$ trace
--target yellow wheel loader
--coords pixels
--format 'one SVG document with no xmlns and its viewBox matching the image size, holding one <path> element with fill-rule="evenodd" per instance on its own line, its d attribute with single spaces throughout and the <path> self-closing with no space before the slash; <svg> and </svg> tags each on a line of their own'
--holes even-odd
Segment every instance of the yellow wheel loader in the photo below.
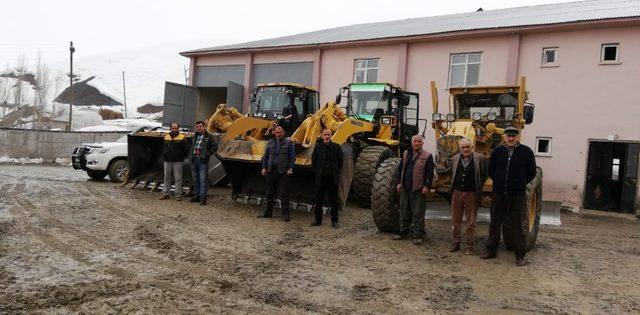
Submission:
<svg viewBox="0 0 640 315">
<path fill-rule="evenodd" d="M 446 115 L 439 113 L 438 96 L 435 82 L 431 82 L 431 87 L 433 108 L 432 125 L 434 130 L 437 150 L 435 157 L 435 171 L 437 175 L 432 186 L 438 194 L 446 196 L 452 183 L 452 157 L 459 152 L 458 141 L 465 136 L 475 144 L 474 150 L 489 158 L 493 149 L 503 143 L 504 128 L 511 126 L 518 128 L 521 132 L 525 125 L 533 122 L 534 105 L 527 102 L 528 95 L 525 89 L 525 80 L 523 76 L 518 85 L 457 88 L 449 88 L 450 98 L 449 113 Z M 373 211 L 374 221 L 380 230 L 386 232 L 399 232 L 398 204 L 396 192 L 397 175 L 400 159 L 387 159 L 378 169 L 374 180 Z M 527 187 L 528 227 L 527 248 L 531 248 L 536 240 L 541 217 L 542 171 L 539 167 L 537 175 Z M 483 206 L 489 206 L 493 182 L 489 178 L 483 188 Z M 505 236 L 506 248 L 512 247 L 513 241 Z M 512 235 L 508 230 L 503 235 Z M 509 228 L 503 225 L 503 229 Z"/>
<path fill-rule="evenodd" d="M 322 131 L 327 128 L 333 131 L 332 141 L 341 145 L 343 153 L 343 167 L 340 174 L 339 187 L 339 200 L 344 205 L 351 189 L 357 201 L 366 206 L 371 205 L 371 190 L 376 168 L 386 159 L 399 155 L 401 151 L 409 147 L 411 137 L 418 132 L 418 95 L 403 90 L 388 83 L 354 83 L 342 88 L 335 101 L 328 102 L 315 113 L 306 118 L 290 137 L 295 144 L 296 158 L 294 170 L 290 184 L 290 199 L 293 204 L 292 209 L 302 206 L 310 210 L 314 203 L 314 176 L 311 166 L 311 158 L 314 147 Z M 244 139 L 226 140 L 217 152 L 233 188 L 232 193 L 233 199 L 246 202 L 255 201 L 259 205 L 266 197 L 266 181 L 260 174 L 261 162 L 268 139 Z M 339 105 L 343 97 L 347 97 L 347 104 L 343 109 Z"/>
<path fill-rule="evenodd" d="M 192 115 L 195 119 L 191 124 L 198 120 L 202 120 L 206 122 L 207 131 L 213 135 L 219 145 L 224 141 L 237 138 L 261 140 L 277 124 L 296 128 L 306 116 L 316 111 L 318 106 L 318 93 L 314 88 L 294 83 L 269 83 L 259 85 L 254 89 L 250 91 L 250 104 L 249 113 L 243 116 L 235 107 L 220 103 L 213 111 L 200 108 Z M 127 182 L 133 182 L 133 188 L 140 184 L 142 188 L 151 185 L 153 191 L 163 182 L 163 140 L 168 130 L 159 130 L 139 131 L 129 136 L 128 143 L 129 173 Z M 208 178 L 211 185 L 226 182 L 224 169 L 216 157 L 212 156 L 209 162 Z M 185 159 L 183 174 L 183 181 L 185 188 L 191 184 L 191 173 L 189 160 Z M 180 131 L 186 134 L 190 143 L 193 133 L 187 131 Z M 199 113 L 207 116 L 197 117 Z"/>
</svg>

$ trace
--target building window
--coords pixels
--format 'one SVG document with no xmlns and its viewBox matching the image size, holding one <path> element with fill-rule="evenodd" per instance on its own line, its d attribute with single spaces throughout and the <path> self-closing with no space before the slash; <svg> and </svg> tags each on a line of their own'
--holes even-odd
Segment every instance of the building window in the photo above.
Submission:
<svg viewBox="0 0 640 315">
<path fill-rule="evenodd" d="M 449 86 L 452 87 L 461 87 L 478 85 L 479 81 L 479 75 L 481 60 L 481 53 L 464 53 L 460 54 L 451 54 Z"/>
<path fill-rule="evenodd" d="M 374 59 L 356 59 L 354 69 L 354 82 L 359 83 L 364 83 L 377 82 L 378 78 L 378 73 L 379 59 L 378 58 Z"/>
<path fill-rule="evenodd" d="M 536 137 L 536 144 L 535 149 L 536 155 L 543 156 L 551 156 L 552 144 L 552 138 L 550 137 Z"/>
<path fill-rule="evenodd" d="M 617 43 L 612 43 L 610 44 L 603 44 L 601 50 L 601 63 L 606 64 L 615 64 L 619 63 L 619 44 Z"/>
<path fill-rule="evenodd" d="M 548 48 L 543 48 L 542 55 L 542 66 L 557 66 L 558 54 L 558 47 L 550 47 Z"/>
</svg>

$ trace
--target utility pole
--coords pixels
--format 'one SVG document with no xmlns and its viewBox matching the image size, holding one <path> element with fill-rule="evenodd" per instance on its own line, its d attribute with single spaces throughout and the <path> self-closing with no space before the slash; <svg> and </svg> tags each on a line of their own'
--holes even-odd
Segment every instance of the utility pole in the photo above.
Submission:
<svg viewBox="0 0 640 315">
<path fill-rule="evenodd" d="M 70 43 L 69 51 L 70 49 L 70 71 L 69 78 L 70 76 L 69 99 L 69 120 L 68 131 L 72 131 L 72 126 L 73 96 L 73 54 L 75 51 L 72 40 Z"/>
<path fill-rule="evenodd" d="M 122 71 L 122 81 L 123 85 L 124 103 L 124 117 L 126 120 L 127 116 L 127 105 L 126 92 L 125 77 L 125 73 L 126 72 Z"/>
</svg>

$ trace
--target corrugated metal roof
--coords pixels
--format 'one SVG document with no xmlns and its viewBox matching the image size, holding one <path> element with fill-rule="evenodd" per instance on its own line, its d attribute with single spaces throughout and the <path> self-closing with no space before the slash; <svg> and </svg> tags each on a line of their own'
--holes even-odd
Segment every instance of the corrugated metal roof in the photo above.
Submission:
<svg viewBox="0 0 640 315">
<path fill-rule="evenodd" d="M 353 41 L 424 35 L 461 31 L 556 24 L 620 18 L 640 17 L 640 0 L 591 0 L 575 2 L 522 7 L 474 12 L 430 17 L 416 18 L 384 22 L 361 24 L 322 30 L 282 37 L 187 51 L 181 54 L 245 49 L 272 48 L 286 46 L 313 45 Z"/>
</svg>

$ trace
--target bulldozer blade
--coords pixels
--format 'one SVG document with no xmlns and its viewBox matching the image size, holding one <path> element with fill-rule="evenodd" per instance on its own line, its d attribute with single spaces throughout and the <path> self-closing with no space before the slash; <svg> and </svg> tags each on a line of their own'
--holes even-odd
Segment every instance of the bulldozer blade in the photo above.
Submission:
<svg viewBox="0 0 640 315">
<path fill-rule="evenodd" d="M 155 191 L 159 188 L 160 184 L 161 183 L 157 182 L 151 187 L 150 192 L 154 192 Z"/>
</svg>

